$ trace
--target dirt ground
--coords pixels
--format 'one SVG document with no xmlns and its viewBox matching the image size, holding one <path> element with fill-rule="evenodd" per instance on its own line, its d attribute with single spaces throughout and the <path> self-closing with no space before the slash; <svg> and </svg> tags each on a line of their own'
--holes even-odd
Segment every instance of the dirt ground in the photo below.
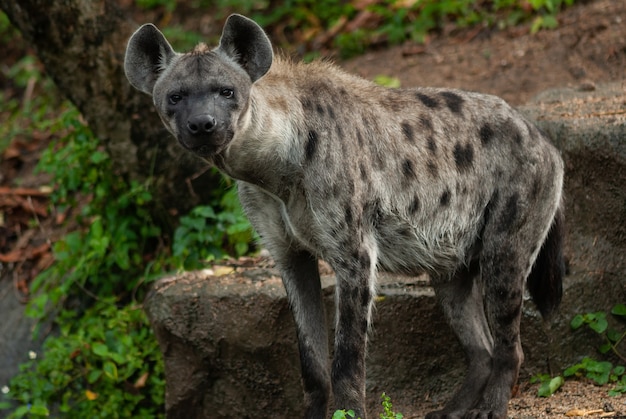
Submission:
<svg viewBox="0 0 626 419">
<path fill-rule="evenodd" d="M 544 31 L 530 35 L 528 25 L 499 31 L 483 28 L 460 30 L 446 29 L 441 34 L 431 36 L 425 46 L 410 44 L 377 50 L 339 64 L 350 71 L 371 79 L 380 74 L 399 78 L 402 86 L 432 86 L 453 87 L 499 95 L 514 105 L 521 105 L 540 92 L 551 88 L 572 87 L 582 90 L 594 90 L 596 85 L 611 81 L 622 81 L 626 93 L 626 0 L 596 0 L 583 3 L 568 9 L 558 16 L 559 26 L 556 30 Z M 601 417 L 626 417 L 626 396 L 612 398 L 607 396 L 608 389 L 577 381 L 567 381 L 562 389 L 550 398 L 537 398 L 537 385 L 521 383 L 518 394 L 510 401 L 510 418 Z M 19 177 L 32 179 L 25 168 L 32 169 L 45 140 L 33 142 L 32 150 L 23 149 L 20 144 L 13 144 L 0 160 L 4 172 L 0 174 L 0 192 L 15 191 L 16 184 L 28 187 L 23 192 L 33 195 L 10 195 L 15 204 L 7 204 L 7 194 L 3 195 L 5 204 L 13 206 L 10 215 L 30 217 L 33 212 L 38 213 L 42 223 L 46 223 L 45 197 L 46 191 L 36 189 L 38 185 L 16 181 Z M 33 275 L 26 270 L 37 270 L 51 262 L 38 259 L 38 255 L 49 255 L 49 242 L 28 246 L 28 235 L 33 236 L 35 232 L 22 231 L 16 232 L 0 225 L 0 255 L 5 257 L 5 264 L 0 266 L 0 274 L 4 280 L 14 280 L 17 299 L 23 292 L 27 292 L 26 278 Z M 424 413 L 439 407 L 428 400 L 411 411 L 403 410 L 404 418 L 423 417 Z M 45 225 L 51 236 L 58 236 L 58 224 L 51 221 Z M 25 159 L 17 170 L 11 159 Z"/>
</svg>

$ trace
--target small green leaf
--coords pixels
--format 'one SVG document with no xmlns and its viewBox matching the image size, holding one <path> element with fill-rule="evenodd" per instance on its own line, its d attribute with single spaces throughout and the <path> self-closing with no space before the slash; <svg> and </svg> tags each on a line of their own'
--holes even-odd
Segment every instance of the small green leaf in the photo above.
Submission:
<svg viewBox="0 0 626 419">
<path fill-rule="evenodd" d="M 624 335 L 624 333 L 622 333 L 614 329 L 608 329 L 606 335 L 609 340 L 614 343 L 619 341 Z"/>
<path fill-rule="evenodd" d="M 22 405 L 15 409 L 15 410 L 13 413 L 13 417 L 18 418 L 20 418 L 26 416 L 29 412 L 30 411 L 29 406 L 25 405 Z"/>
<path fill-rule="evenodd" d="M 622 316 L 626 317 L 626 304 L 616 304 L 611 311 L 611 313 L 615 315 Z"/>
<path fill-rule="evenodd" d="M 548 397 L 555 393 L 559 388 L 563 385 L 564 381 L 563 377 L 557 376 L 549 380 L 544 381 L 540 387 L 537 394 L 541 397 Z"/>
<path fill-rule="evenodd" d="M 91 154 L 90 159 L 94 164 L 98 164 L 104 161 L 109 157 L 106 153 L 99 151 L 95 151 L 95 152 Z"/>
<path fill-rule="evenodd" d="M 580 370 L 584 368 L 582 364 L 578 363 L 569 367 L 564 370 L 563 375 L 566 377 L 568 377 L 576 375 Z"/>
<path fill-rule="evenodd" d="M 105 358 L 110 356 L 109 351 L 109 350 L 107 346 L 105 344 L 101 343 L 94 343 L 92 346 L 92 351 L 97 355 Z"/>
<path fill-rule="evenodd" d="M 392 77 L 384 75 L 379 75 L 375 76 L 373 81 L 377 84 L 385 87 L 392 88 L 398 88 L 402 85 L 401 84 L 400 80 L 396 77 Z"/>
<path fill-rule="evenodd" d="M 596 321 L 590 323 L 589 326 L 591 329 L 600 334 L 604 333 L 608 327 L 608 323 L 605 317 L 599 316 L 596 320 Z"/>
<path fill-rule="evenodd" d="M 580 314 L 578 314 L 574 316 L 574 317 L 571 321 L 570 325 L 573 330 L 575 330 L 579 328 L 584 324 L 585 320 L 583 316 Z"/>
<path fill-rule="evenodd" d="M 49 416 L 49 411 L 47 407 L 43 405 L 39 405 L 35 404 L 31 406 L 30 410 L 30 414 L 34 415 L 45 416 Z"/>
<path fill-rule="evenodd" d="M 619 376 L 625 375 L 624 374 L 625 371 L 626 373 L 626 367 L 619 365 L 620 366 L 616 366 L 613 370 L 613 373 Z"/>
<path fill-rule="evenodd" d="M 611 350 L 612 346 L 609 342 L 602 344 L 598 349 L 600 353 L 604 354 L 608 353 Z"/>
<path fill-rule="evenodd" d="M 103 371 L 108 378 L 115 381 L 118 379 L 118 375 L 117 366 L 112 362 L 108 361 L 103 364 Z"/>
</svg>

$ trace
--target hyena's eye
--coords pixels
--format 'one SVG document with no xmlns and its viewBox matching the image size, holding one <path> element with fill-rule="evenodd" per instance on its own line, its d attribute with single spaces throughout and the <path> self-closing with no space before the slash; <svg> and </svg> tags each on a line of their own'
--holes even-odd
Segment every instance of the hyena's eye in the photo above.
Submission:
<svg viewBox="0 0 626 419">
<path fill-rule="evenodd" d="M 234 90 L 229 88 L 224 88 L 220 91 L 220 95 L 228 99 L 230 99 L 234 97 Z"/>
<path fill-rule="evenodd" d="M 168 99 L 170 104 L 172 105 L 176 105 L 178 103 L 183 99 L 181 95 L 179 94 L 171 94 Z"/>
</svg>

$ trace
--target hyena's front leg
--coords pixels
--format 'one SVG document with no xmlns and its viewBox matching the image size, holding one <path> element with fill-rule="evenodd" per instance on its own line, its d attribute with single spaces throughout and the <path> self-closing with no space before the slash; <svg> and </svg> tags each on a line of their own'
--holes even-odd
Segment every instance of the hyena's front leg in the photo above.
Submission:
<svg viewBox="0 0 626 419">
<path fill-rule="evenodd" d="M 327 418 L 331 386 L 327 329 L 317 257 L 299 246 L 290 234 L 284 218 L 281 214 L 281 206 L 275 198 L 244 182 L 238 184 L 241 202 L 252 223 L 270 252 L 281 274 L 292 313 L 295 321 L 298 340 L 304 395 L 305 418 L 310 419 Z"/>
<path fill-rule="evenodd" d="M 355 410 L 355 417 L 366 418 L 365 401 L 365 360 L 368 330 L 370 325 L 372 304 L 375 290 L 375 277 L 376 255 L 375 249 L 364 246 L 359 250 L 354 251 L 344 259 L 331 262 L 336 273 L 337 279 L 336 299 L 337 309 L 334 355 L 331 374 L 334 400 L 337 409 Z"/>
<path fill-rule="evenodd" d="M 288 297 L 296 325 L 301 365 L 302 377 L 305 396 L 305 418 L 310 419 L 327 418 L 328 402 L 330 391 L 329 360 L 328 342 L 326 324 L 317 258 L 308 252 L 286 249 L 282 254 L 274 256 L 282 274 L 283 281 Z"/>
</svg>

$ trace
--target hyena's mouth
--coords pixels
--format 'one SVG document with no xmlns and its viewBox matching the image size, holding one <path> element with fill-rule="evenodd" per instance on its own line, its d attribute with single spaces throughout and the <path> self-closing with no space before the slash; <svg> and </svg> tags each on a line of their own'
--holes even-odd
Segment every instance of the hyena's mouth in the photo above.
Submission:
<svg viewBox="0 0 626 419">
<path fill-rule="evenodd" d="M 196 147 L 190 150 L 201 157 L 207 157 L 211 156 L 215 153 L 216 149 L 207 145 L 201 145 L 203 146 Z"/>
<path fill-rule="evenodd" d="M 216 154 L 219 150 L 219 145 L 213 144 L 206 144 L 197 145 L 189 144 L 183 140 L 179 138 L 179 143 L 182 147 L 191 152 L 199 156 L 200 157 L 205 158 L 210 157 Z"/>
</svg>

